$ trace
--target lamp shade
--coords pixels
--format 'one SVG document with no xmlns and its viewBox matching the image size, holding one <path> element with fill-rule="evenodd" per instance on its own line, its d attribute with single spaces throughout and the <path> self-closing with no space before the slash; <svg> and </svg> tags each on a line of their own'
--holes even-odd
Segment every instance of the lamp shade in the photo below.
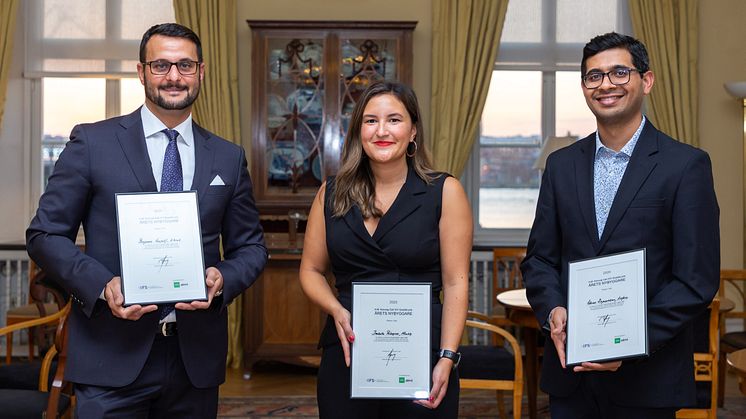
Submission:
<svg viewBox="0 0 746 419">
<path fill-rule="evenodd" d="M 724 87 L 727 92 L 735 98 L 742 99 L 746 98 L 746 81 L 735 81 L 729 82 L 724 84 Z"/>
<path fill-rule="evenodd" d="M 541 148 L 540 153 L 533 166 L 533 169 L 544 170 L 546 165 L 546 160 L 551 153 L 557 150 L 565 147 L 573 143 L 577 140 L 577 137 L 571 136 L 558 137 L 554 136 L 551 136 L 546 138 Z"/>
</svg>

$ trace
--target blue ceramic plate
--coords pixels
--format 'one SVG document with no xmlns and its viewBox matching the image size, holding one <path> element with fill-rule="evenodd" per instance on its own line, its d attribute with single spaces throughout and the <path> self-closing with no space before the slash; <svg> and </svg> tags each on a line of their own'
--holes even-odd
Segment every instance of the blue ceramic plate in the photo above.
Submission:
<svg viewBox="0 0 746 419">
<path fill-rule="evenodd" d="M 312 172 L 315 178 L 320 181 L 322 180 L 321 160 L 319 155 L 316 155 L 311 165 Z"/>
</svg>

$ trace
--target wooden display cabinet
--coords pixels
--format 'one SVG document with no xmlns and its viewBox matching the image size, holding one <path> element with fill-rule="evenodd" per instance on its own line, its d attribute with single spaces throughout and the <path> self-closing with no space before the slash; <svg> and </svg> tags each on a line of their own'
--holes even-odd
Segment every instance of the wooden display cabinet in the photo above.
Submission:
<svg viewBox="0 0 746 419">
<path fill-rule="evenodd" d="M 263 274 L 248 291 L 244 306 L 244 355 L 246 368 L 250 370 L 256 361 L 266 359 L 317 366 L 320 352 L 316 347 L 326 317 L 302 292 L 298 278 L 304 220 L 314 196 L 325 178 L 338 171 L 341 148 L 354 105 L 365 88 L 376 80 L 395 80 L 412 83 L 412 35 L 416 22 L 248 21 L 252 35 L 252 144 L 251 171 L 255 195 L 271 256 Z"/>
</svg>

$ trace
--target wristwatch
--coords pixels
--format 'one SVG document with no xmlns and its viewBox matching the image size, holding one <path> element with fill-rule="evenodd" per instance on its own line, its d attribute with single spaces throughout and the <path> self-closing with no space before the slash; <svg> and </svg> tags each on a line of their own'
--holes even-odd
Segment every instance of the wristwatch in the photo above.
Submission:
<svg viewBox="0 0 746 419">
<path fill-rule="evenodd" d="M 461 353 L 445 349 L 441 349 L 439 352 L 439 358 L 445 358 L 449 359 L 453 362 L 453 366 L 454 370 L 458 366 L 461 359 Z"/>
</svg>

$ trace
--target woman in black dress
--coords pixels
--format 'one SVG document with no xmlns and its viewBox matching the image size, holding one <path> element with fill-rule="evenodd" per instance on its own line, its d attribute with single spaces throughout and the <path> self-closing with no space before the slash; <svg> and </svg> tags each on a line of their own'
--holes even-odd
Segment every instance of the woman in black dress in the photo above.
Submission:
<svg viewBox="0 0 746 419">
<path fill-rule="evenodd" d="M 309 215 L 300 270 L 301 285 L 307 296 L 330 315 L 319 342 L 323 352 L 318 378 L 317 395 L 321 418 L 455 418 L 458 413 L 458 378 L 454 364 L 466 317 L 469 261 L 472 244 L 472 220 L 470 207 L 462 187 L 456 178 L 433 171 L 423 138 L 423 128 L 416 96 L 410 87 L 399 83 L 379 82 L 367 87 L 354 108 L 342 152 L 341 167 L 336 178 L 329 178 L 321 187 L 314 201 Z M 432 388 L 429 400 L 350 399 L 350 351 L 355 342 L 355 334 L 351 327 L 351 284 L 355 281 L 398 282 L 430 282 L 432 286 Z M 336 297 L 324 276 L 330 267 L 335 279 Z"/>
</svg>

